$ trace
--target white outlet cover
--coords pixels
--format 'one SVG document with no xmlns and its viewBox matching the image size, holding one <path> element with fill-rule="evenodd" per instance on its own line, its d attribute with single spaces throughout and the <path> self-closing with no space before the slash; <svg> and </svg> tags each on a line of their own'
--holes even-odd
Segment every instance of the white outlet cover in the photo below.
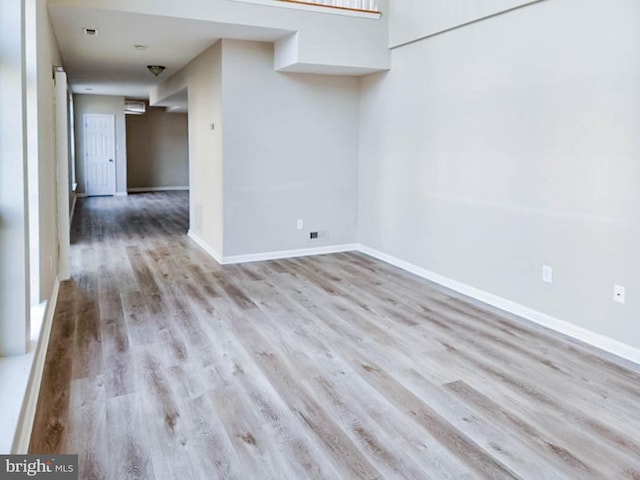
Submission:
<svg viewBox="0 0 640 480">
<path fill-rule="evenodd" d="M 613 294 L 613 298 L 614 302 L 620 303 L 623 304 L 625 303 L 625 287 L 620 285 L 614 285 Z"/>
<path fill-rule="evenodd" d="M 553 281 L 553 271 L 552 267 L 547 265 L 543 265 L 542 268 L 542 280 L 548 283 L 552 283 Z"/>
<path fill-rule="evenodd" d="M 297 222 L 297 228 L 298 230 L 302 230 L 304 228 L 304 224 L 303 219 L 298 219 Z"/>
</svg>

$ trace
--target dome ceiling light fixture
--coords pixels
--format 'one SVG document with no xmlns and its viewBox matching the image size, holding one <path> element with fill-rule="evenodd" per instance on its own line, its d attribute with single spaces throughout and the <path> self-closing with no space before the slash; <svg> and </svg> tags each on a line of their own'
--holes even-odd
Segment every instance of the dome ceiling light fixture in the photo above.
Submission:
<svg viewBox="0 0 640 480">
<path fill-rule="evenodd" d="M 166 67 L 162 65 L 148 65 L 147 68 L 149 71 L 157 77 L 158 76 L 166 69 Z"/>
</svg>

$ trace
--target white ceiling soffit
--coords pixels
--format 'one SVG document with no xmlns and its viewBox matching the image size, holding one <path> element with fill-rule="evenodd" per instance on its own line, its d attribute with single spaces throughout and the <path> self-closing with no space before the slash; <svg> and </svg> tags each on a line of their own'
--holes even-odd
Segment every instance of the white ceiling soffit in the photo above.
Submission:
<svg viewBox="0 0 640 480">
<path fill-rule="evenodd" d="M 163 100 L 159 106 L 164 106 L 167 112 L 178 113 L 187 113 L 188 97 L 188 93 L 186 88 Z"/>
<path fill-rule="evenodd" d="M 147 98 L 150 87 L 164 80 L 183 67 L 192 59 L 220 38 L 230 38 L 261 41 L 274 41 L 292 32 L 286 30 L 225 24 L 206 21 L 130 13 L 107 10 L 49 5 L 49 12 L 58 44 L 73 93 L 79 93 L 124 96 L 134 98 Z M 165 65 L 166 69 L 157 79 L 147 70 L 146 65 Z M 83 33 L 84 28 L 97 29 L 97 35 L 90 36 Z M 143 50 L 136 49 L 135 44 L 148 46 Z"/>
</svg>

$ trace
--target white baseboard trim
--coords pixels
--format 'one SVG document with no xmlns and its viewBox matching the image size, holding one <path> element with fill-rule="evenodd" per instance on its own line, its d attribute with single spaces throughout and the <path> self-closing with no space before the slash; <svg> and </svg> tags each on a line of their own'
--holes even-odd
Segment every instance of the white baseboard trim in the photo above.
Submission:
<svg viewBox="0 0 640 480">
<path fill-rule="evenodd" d="M 189 186 L 169 186 L 165 187 L 136 187 L 128 188 L 128 192 L 131 193 L 156 192 L 165 191 L 182 191 L 189 190 Z"/>
<path fill-rule="evenodd" d="M 208 254 L 215 259 L 218 263 L 222 264 L 222 258 L 221 254 L 214 249 L 206 242 L 196 233 L 190 229 L 188 232 L 188 236 L 199 246 Z"/>
<path fill-rule="evenodd" d="M 358 251 L 395 266 L 423 278 L 434 282 L 485 303 L 550 329 L 581 341 L 585 343 L 640 365 L 640 350 L 618 341 L 551 316 L 504 298 L 448 278 L 392 256 L 363 245 L 358 245 Z"/>
<path fill-rule="evenodd" d="M 116 192 L 114 195 L 114 196 L 119 197 L 123 197 L 128 195 L 128 192 Z"/>
<path fill-rule="evenodd" d="M 225 265 L 262 261 L 282 259 L 325 254 L 353 251 L 358 248 L 358 244 L 346 244 L 300 249 L 277 251 L 243 255 L 229 256 L 223 256 L 213 248 L 196 233 L 190 229 L 187 235 L 220 264 Z"/>
<path fill-rule="evenodd" d="M 52 324 L 59 293 L 60 283 L 56 278 L 52 291 L 50 300 L 48 304 L 37 345 L 25 396 L 22 407 L 21 413 L 12 448 L 12 454 L 27 454 L 36 411 L 40 388 L 42 380 Z"/>
<path fill-rule="evenodd" d="M 300 249 L 277 251 L 268 252 L 255 254 L 241 255 L 223 257 L 221 264 L 233 264 L 272 260 L 318 255 L 337 253 L 357 250 L 358 244 L 341 244 L 339 245 L 330 245 L 328 246 Z"/>
</svg>

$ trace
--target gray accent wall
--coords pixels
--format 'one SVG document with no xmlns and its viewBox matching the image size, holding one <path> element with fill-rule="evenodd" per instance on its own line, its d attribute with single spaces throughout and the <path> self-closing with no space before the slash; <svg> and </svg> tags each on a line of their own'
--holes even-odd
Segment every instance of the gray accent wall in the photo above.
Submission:
<svg viewBox="0 0 640 480">
<path fill-rule="evenodd" d="M 640 67 L 640 4 L 636 1 L 556 0 L 534 4 L 392 50 L 392 71 L 362 79 L 359 129 L 359 238 L 363 244 L 443 276 L 631 345 L 640 348 Z M 613 283 L 626 286 L 626 304 L 613 303 Z M 542 264 L 553 266 L 553 283 L 544 283 L 541 278 Z"/>
<path fill-rule="evenodd" d="M 169 113 L 164 108 L 148 107 L 143 115 L 126 115 L 127 173 L 128 188 L 188 187 L 188 119 L 186 113 Z"/>
</svg>

